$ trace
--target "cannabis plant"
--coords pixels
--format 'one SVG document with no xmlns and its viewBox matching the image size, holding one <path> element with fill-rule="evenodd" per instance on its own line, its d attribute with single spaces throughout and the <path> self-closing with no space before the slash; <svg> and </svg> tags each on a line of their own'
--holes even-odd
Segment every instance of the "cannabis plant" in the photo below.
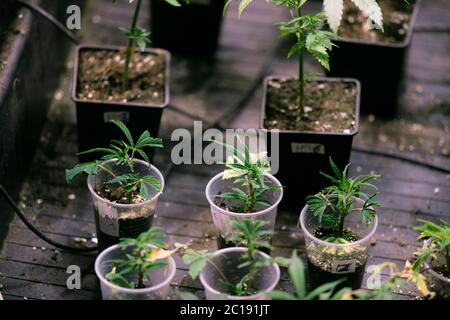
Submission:
<svg viewBox="0 0 450 320">
<path fill-rule="evenodd" d="M 346 166 L 342 173 L 330 157 L 330 163 L 334 176 L 321 172 L 321 174 L 330 180 L 332 185 L 326 188 L 322 191 L 306 198 L 309 209 L 317 219 L 320 225 L 332 226 L 331 231 L 325 234 L 322 240 L 329 242 L 344 243 L 352 242 L 358 239 L 358 236 L 350 230 L 344 229 L 344 223 L 347 216 L 356 211 L 360 212 L 362 222 L 368 227 L 376 215 L 375 207 L 380 205 L 373 200 L 379 195 L 376 193 L 368 195 L 362 190 L 367 189 L 377 189 L 370 181 L 377 179 L 379 175 L 363 175 L 352 178 L 348 176 L 349 165 Z M 362 206 L 357 204 L 357 201 L 363 201 Z"/>
<path fill-rule="evenodd" d="M 176 245 L 175 249 L 171 250 L 164 250 L 167 246 L 163 239 L 167 236 L 163 230 L 154 227 L 148 231 L 141 234 L 135 239 L 129 238 L 122 238 L 119 245 L 122 250 L 132 247 L 132 253 L 126 255 L 127 259 L 113 259 L 106 262 L 113 266 L 110 272 L 104 276 L 107 280 L 121 287 L 135 289 L 145 288 L 148 284 L 146 286 L 145 279 L 149 280 L 149 272 L 152 270 L 163 268 L 168 264 L 162 260 L 166 259 L 180 249 L 182 245 Z M 131 280 L 137 274 L 137 281 L 136 283 Z"/>
<path fill-rule="evenodd" d="M 141 156 L 150 166 L 150 161 L 144 149 L 153 147 L 160 148 L 163 146 L 161 138 L 153 138 L 146 129 L 135 143 L 130 132 L 124 123 L 120 121 L 114 120 L 110 121 L 119 128 L 125 136 L 125 140 L 112 140 L 109 148 L 95 148 L 78 154 L 83 155 L 94 153 L 104 154 L 97 161 L 78 164 L 73 168 L 66 171 L 66 179 L 68 183 L 71 183 L 75 177 L 82 173 L 90 175 L 97 175 L 101 169 L 110 176 L 109 180 L 105 181 L 105 189 L 110 189 L 117 186 L 115 193 L 115 198 L 119 201 L 131 204 L 138 194 L 143 200 L 151 200 L 150 187 L 159 192 L 161 191 L 161 183 L 155 176 L 149 175 L 143 175 L 135 170 L 135 160 L 137 155 Z M 115 174 L 109 165 L 112 161 L 114 165 L 125 167 L 128 172 L 120 175 Z"/>
<path fill-rule="evenodd" d="M 186 250 L 182 260 L 189 266 L 189 273 L 192 278 L 196 279 L 205 266 L 208 264 L 215 269 L 220 276 L 219 281 L 223 284 L 227 291 L 226 293 L 235 296 L 245 296 L 254 294 L 252 284 L 259 270 L 274 263 L 274 260 L 270 258 L 265 258 L 260 255 L 258 249 L 264 248 L 271 249 L 271 245 L 267 242 L 262 240 L 262 237 L 266 235 L 268 231 L 262 229 L 266 223 L 258 220 L 254 221 L 247 219 L 231 221 L 231 226 L 238 234 L 229 241 L 237 241 L 246 243 L 247 247 L 247 251 L 241 255 L 241 263 L 236 267 L 239 269 L 246 268 L 247 271 L 243 277 L 236 283 L 227 278 L 224 271 L 210 258 L 215 254 L 204 250 L 197 251 L 190 249 Z"/>
<path fill-rule="evenodd" d="M 329 53 L 332 49 L 333 45 L 332 41 L 335 37 L 342 20 L 343 12 L 343 0 L 324 0 L 324 11 L 305 16 L 303 9 L 308 0 L 265 0 L 271 2 L 278 6 L 282 6 L 288 9 L 290 16 L 290 20 L 278 23 L 281 37 L 294 36 L 296 40 L 288 52 L 288 57 L 298 56 L 299 70 L 298 68 L 299 92 L 299 102 L 300 116 L 304 116 L 304 107 L 305 95 L 304 91 L 305 83 L 305 76 L 304 59 L 307 52 L 311 54 L 325 69 L 330 70 L 329 59 Z M 382 12 L 376 0 L 350 0 L 366 15 L 378 26 L 382 28 Z M 253 0 L 239 0 L 238 11 L 239 17 L 250 4 Z M 323 26 L 326 20 L 332 31 L 326 30 Z M 230 4 L 231 0 L 227 0 L 226 10 Z"/>
<path fill-rule="evenodd" d="M 150 42 L 150 32 L 143 28 L 137 26 L 141 9 L 142 0 L 137 0 L 136 5 L 131 24 L 129 28 L 121 28 L 125 35 L 128 39 L 128 44 L 125 50 L 125 57 L 123 85 L 123 91 L 128 90 L 129 86 L 129 69 L 132 58 L 135 51 L 135 47 L 136 45 L 143 51 Z M 181 6 L 178 0 L 163 0 L 174 6 Z M 135 0 L 129 0 L 131 4 Z M 117 0 L 113 0 L 114 3 Z"/>
<path fill-rule="evenodd" d="M 254 212 L 256 205 L 268 207 L 271 205 L 264 197 L 268 191 L 278 188 L 278 186 L 267 183 L 264 174 L 271 171 L 269 162 L 265 158 L 266 153 L 255 154 L 251 154 L 245 143 L 241 143 L 243 147 L 243 152 L 228 144 L 217 141 L 213 141 L 219 144 L 225 146 L 232 155 L 227 159 L 226 166 L 223 176 L 223 180 L 233 179 L 235 184 L 241 187 L 232 188 L 232 191 L 217 195 L 218 198 L 230 200 L 237 200 L 241 202 L 240 206 L 238 207 L 237 212 L 244 213 Z"/>
<path fill-rule="evenodd" d="M 420 231 L 419 239 L 429 239 L 425 243 L 423 247 L 416 251 L 416 259 L 413 264 L 413 268 L 416 270 L 421 270 L 423 264 L 429 260 L 437 260 L 443 258 L 445 265 L 442 264 L 443 270 L 446 274 L 447 278 L 450 278 L 450 225 L 447 221 L 441 220 L 441 224 L 436 224 L 432 222 L 424 220 L 417 220 L 423 224 L 414 228 L 415 230 Z"/>
</svg>

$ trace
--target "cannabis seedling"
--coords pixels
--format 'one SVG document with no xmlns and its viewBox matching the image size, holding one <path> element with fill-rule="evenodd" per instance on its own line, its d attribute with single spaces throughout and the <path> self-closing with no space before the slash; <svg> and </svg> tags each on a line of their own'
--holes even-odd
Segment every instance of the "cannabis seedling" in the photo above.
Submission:
<svg viewBox="0 0 450 320">
<path fill-rule="evenodd" d="M 104 154 L 100 159 L 93 162 L 82 163 L 69 170 L 66 170 L 66 179 L 68 183 L 71 183 L 75 177 L 82 173 L 90 175 L 97 175 L 101 169 L 108 174 L 112 179 L 105 181 L 105 189 L 119 185 L 115 192 L 120 196 L 116 196 L 117 200 L 130 204 L 133 202 L 137 194 L 144 200 L 151 200 L 151 196 L 148 187 L 151 187 L 160 193 L 161 189 L 161 183 L 155 176 L 149 175 L 143 175 L 135 171 L 135 158 L 138 154 L 150 165 L 149 159 L 144 149 L 153 147 L 162 148 L 162 139 L 158 138 L 153 138 L 146 129 L 135 143 L 130 132 L 124 123 L 120 121 L 114 120 L 110 121 L 121 130 L 127 141 L 122 141 L 112 140 L 109 148 L 96 148 L 82 152 L 78 155 L 83 155 L 93 153 L 100 153 Z M 108 164 L 112 160 L 116 166 L 126 166 L 128 173 L 116 175 Z"/>
<path fill-rule="evenodd" d="M 238 269 L 246 268 L 247 271 L 238 283 L 234 283 L 227 278 L 223 270 L 220 269 L 211 258 L 214 254 L 205 250 L 196 251 L 188 248 L 183 257 L 183 261 L 189 266 L 189 273 L 192 278 L 196 279 L 205 266 L 208 264 L 214 268 L 220 276 L 220 280 L 230 295 L 239 296 L 245 296 L 254 294 L 252 284 L 260 268 L 271 265 L 274 261 L 270 258 L 265 258 L 260 255 L 258 249 L 264 248 L 271 249 L 271 244 L 261 239 L 269 232 L 263 229 L 265 222 L 257 220 L 253 221 L 249 219 L 244 219 L 239 221 L 235 220 L 231 222 L 232 229 L 239 233 L 228 240 L 242 243 L 246 243 L 248 249 L 241 257 L 242 263 L 237 266 Z"/>
<path fill-rule="evenodd" d="M 150 41 L 150 32 L 143 28 L 137 26 L 141 9 L 142 0 L 137 0 L 137 1 L 130 28 L 120 28 L 124 33 L 128 39 L 128 44 L 125 50 L 124 79 L 123 77 L 123 91 L 128 90 L 129 86 L 129 69 L 130 65 L 135 49 L 136 44 L 142 52 Z M 163 0 L 170 4 L 178 7 L 182 5 L 177 0 Z M 129 0 L 131 4 L 135 0 Z M 114 3 L 117 0 L 113 0 Z"/>
<path fill-rule="evenodd" d="M 329 51 L 331 51 L 333 46 L 332 39 L 336 38 L 336 33 L 342 21 L 343 9 L 343 0 L 324 0 L 324 12 L 321 12 L 309 15 L 305 15 L 303 11 L 304 6 L 308 0 L 266 0 L 278 6 L 283 6 L 287 8 L 290 14 L 290 20 L 277 23 L 282 37 L 289 36 L 294 36 L 296 40 L 288 52 L 288 58 L 297 55 L 299 64 L 298 68 L 299 80 L 299 100 L 300 116 L 303 117 L 305 96 L 304 92 L 305 82 L 305 75 L 304 60 L 306 52 L 309 52 L 325 69 L 330 70 L 329 59 Z M 353 3 L 378 26 L 382 28 L 382 13 L 380 8 L 375 0 L 352 0 Z M 240 0 L 238 8 L 239 17 L 253 0 Z M 333 32 L 324 29 L 323 25 L 326 20 Z M 232 0 L 230 0 L 226 3 L 226 10 Z"/>
<path fill-rule="evenodd" d="M 163 230 L 154 227 L 148 231 L 141 234 L 135 239 L 129 238 L 122 238 L 119 245 L 123 251 L 132 246 L 132 253 L 127 255 L 127 259 L 113 259 L 106 262 L 113 265 L 111 271 L 104 276 L 107 280 L 117 285 L 125 288 L 138 289 L 146 287 L 145 281 L 146 277 L 150 282 L 149 273 L 151 270 L 163 268 L 168 264 L 162 260 L 168 258 L 182 247 L 181 245 L 176 245 L 174 250 L 164 250 L 167 246 L 163 239 L 167 236 Z M 137 276 L 137 283 L 130 280 L 133 276 Z"/>
<path fill-rule="evenodd" d="M 349 230 L 344 230 L 344 226 L 345 218 L 350 214 L 356 211 L 360 212 L 362 222 L 368 227 L 377 213 L 373 208 L 380 205 L 373 200 L 379 195 L 375 193 L 367 196 L 362 190 L 366 188 L 377 190 L 375 186 L 368 182 L 378 178 L 378 175 L 364 175 L 353 178 L 348 176 L 349 165 L 346 166 L 342 174 L 330 157 L 330 162 L 334 176 L 320 172 L 333 183 L 333 184 L 317 194 L 307 197 L 306 201 L 312 213 L 317 218 L 320 225 L 332 226 L 332 232 L 324 236 L 323 240 L 328 242 L 343 243 L 348 243 L 357 240 L 358 236 Z M 356 205 L 357 200 L 363 200 L 362 208 Z"/>
<path fill-rule="evenodd" d="M 424 245 L 424 246 L 415 252 L 416 258 L 413 264 L 414 270 L 420 270 L 425 262 L 430 259 L 437 260 L 444 257 L 446 266 L 443 266 L 446 273 L 447 278 L 450 278 L 450 225 L 447 221 L 441 220 L 441 224 L 436 224 L 432 222 L 424 220 L 417 220 L 423 224 L 414 228 L 416 230 L 421 232 L 417 240 L 424 239 L 430 239 Z"/>
<path fill-rule="evenodd" d="M 277 188 L 279 186 L 268 184 L 265 180 L 264 173 L 271 172 L 270 163 L 264 159 L 266 154 L 265 152 L 260 154 L 251 154 L 248 147 L 242 142 L 243 152 L 228 144 L 217 141 L 212 141 L 224 146 L 232 155 L 227 159 L 226 166 L 223 176 L 223 180 L 234 179 L 234 183 L 241 186 L 241 188 L 233 188 L 231 192 L 223 193 L 217 196 L 218 198 L 232 200 L 239 200 L 241 203 L 237 211 L 241 213 L 249 213 L 254 212 L 256 204 L 267 207 L 271 205 L 264 197 L 267 191 Z"/>
</svg>

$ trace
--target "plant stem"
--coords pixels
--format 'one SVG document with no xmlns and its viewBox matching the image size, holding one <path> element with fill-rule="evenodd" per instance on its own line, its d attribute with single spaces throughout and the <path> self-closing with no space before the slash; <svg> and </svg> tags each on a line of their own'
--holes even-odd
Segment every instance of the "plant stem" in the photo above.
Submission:
<svg viewBox="0 0 450 320">
<path fill-rule="evenodd" d="M 139 278 L 138 281 L 138 288 L 144 288 L 144 284 L 143 281 L 144 275 L 142 271 L 142 266 L 139 266 L 138 277 Z"/>
<path fill-rule="evenodd" d="M 133 53 L 134 53 L 135 41 L 134 39 L 129 38 L 128 41 L 128 45 L 126 50 L 124 75 L 123 88 L 124 91 L 128 90 L 129 86 L 129 67 Z M 129 32 L 133 33 L 136 28 L 139 16 L 141 4 L 142 4 L 142 0 L 137 0 L 136 8 L 134 14 L 131 26 Z"/>
<path fill-rule="evenodd" d="M 447 278 L 450 278 L 450 246 L 447 246 L 446 249 L 446 256 L 447 272 Z"/>
<path fill-rule="evenodd" d="M 300 113 L 301 119 L 304 115 L 304 87 L 305 83 L 304 66 L 304 57 L 305 53 L 304 48 L 301 48 L 299 54 L 299 101 Z M 297 13 L 298 17 L 302 17 L 302 6 L 297 7 Z M 302 34 L 300 32 L 296 35 L 300 43 L 302 35 Z"/>
</svg>

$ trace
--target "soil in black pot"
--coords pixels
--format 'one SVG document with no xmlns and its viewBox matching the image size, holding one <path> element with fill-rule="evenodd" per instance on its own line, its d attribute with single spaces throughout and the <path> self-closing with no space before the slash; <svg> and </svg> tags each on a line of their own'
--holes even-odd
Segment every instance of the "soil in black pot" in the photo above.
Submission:
<svg viewBox="0 0 450 320">
<path fill-rule="evenodd" d="M 80 59 L 78 76 L 77 95 L 79 99 L 86 100 L 116 102 L 124 103 L 131 102 L 150 104 L 163 104 L 165 100 L 166 62 L 165 56 L 161 53 L 151 52 L 135 52 L 131 64 L 130 62 L 129 76 L 130 86 L 128 90 L 123 91 L 124 56 L 121 52 L 112 50 L 82 50 L 80 53 Z"/>
<path fill-rule="evenodd" d="M 334 292 L 336 292 L 343 288 L 348 288 L 357 289 L 361 288 L 362 283 L 364 275 L 365 269 L 366 264 L 359 266 L 355 267 L 355 272 L 346 274 L 335 274 L 324 270 L 316 266 L 307 259 L 307 263 L 309 284 L 309 289 L 310 291 L 326 283 L 333 282 L 338 280 L 345 279 L 344 281 L 337 286 Z"/>
<path fill-rule="evenodd" d="M 351 133 L 355 125 L 355 108 L 357 88 L 355 83 L 344 82 L 340 81 L 308 81 L 305 85 L 305 113 L 303 117 L 301 116 L 299 102 L 300 97 L 299 91 L 298 79 L 273 79 L 268 82 L 266 108 L 265 128 L 272 129 L 299 131 L 324 132 Z"/>
<path fill-rule="evenodd" d="M 338 33 L 341 37 L 363 40 L 373 42 L 394 43 L 403 42 L 407 35 L 414 6 L 414 1 L 408 1 L 410 2 L 395 0 L 377 0 L 382 10 L 383 16 L 383 24 L 384 32 L 378 29 L 373 29 L 369 28 L 368 19 L 362 13 L 350 0 L 346 0 L 344 8 L 344 18 Z"/>
<path fill-rule="evenodd" d="M 219 250 L 234 247 L 246 247 L 246 245 L 245 244 L 241 244 L 226 240 L 226 239 L 219 234 L 217 237 L 217 245 Z M 267 254 L 268 255 L 272 254 L 271 253 L 271 250 L 267 248 L 259 248 L 258 250 Z M 271 245 L 272 240 L 273 239 L 268 240 L 268 241 Z"/>
</svg>

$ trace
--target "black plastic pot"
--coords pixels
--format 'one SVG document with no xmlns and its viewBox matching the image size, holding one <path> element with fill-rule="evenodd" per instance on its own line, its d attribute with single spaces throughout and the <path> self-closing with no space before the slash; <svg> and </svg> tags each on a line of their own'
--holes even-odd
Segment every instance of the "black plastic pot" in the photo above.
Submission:
<svg viewBox="0 0 450 320">
<path fill-rule="evenodd" d="M 209 55 L 215 51 L 217 47 L 221 29 L 221 25 L 225 0 L 190 0 L 189 4 L 185 4 L 181 7 L 174 7 L 162 0 L 151 0 L 151 19 L 152 41 L 155 47 L 165 48 L 173 52 L 184 54 Z"/>
<path fill-rule="evenodd" d="M 355 125 L 353 130 L 349 133 L 306 132 L 283 130 L 279 130 L 279 170 L 275 175 L 284 187 L 284 196 L 279 207 L 298 213 L 305 204 L 305 198 L 309 195 L 317 193 L 329 184 L 326 178 L 321 175 L 320 172 L 329 171 L 330 167 L 329 160 L 330 156 L 341 170 L 349 163 L 352 146 L 353 138 L 358 132 L 359 128 L 360 93 L 360 84 L 356 79 L 340 78 L 316 78 L 316 80 L 321 82 L 342 81 L 356 84 L 357 93 L 355 107 Z M 272 76 L 266 78 L 264 82 L 264 91 L 260 124 L 261 128 L 265 129 L 267 88 L 269 80 L 282 79 L 284 78 Z M 270 156 L 272 146 L 271 135 L 268 133 L 268 151 Z"/>
<path fill-rule="evenodd" d="M 85 50 L 109 50 L 118 51 L 122 48 L 113 46 L 77 46 L 75 57 L 72 97 L 76 104 L 78 139 L 79 151 L 83 151 L 98 147 L 107 147 L 112 139 L 122 139 L 121 133 L 113 126 L 108 122 L 111 120 L 122 120 L 128 127 L 135 139 L 145 130 L 149 130 L 150 134 L 155 137 L 158 135 L 162 113 L 165 107 L 169 104 L 170 98 L 170 53 L 162 49 L 146 49 L 144 52 L 151 54 L 156 53 L 165 55 L 166 59 L 165 86 L 165 100 L 163 104 L 146 104 L 129 102 L 125 103 L 105 101 L 98 101 L 82 100 L 77 97 L 78 89 L 78 83 L 79 61 L 80 53 Z M 79 158 L 80 162 L 92 161 L 96 155 L 86 155 Z M 149 155 L 151 160 L 154 152 L 150 151 Z"/>
<path fill-rule="evenodd" d="M 361 111 L 365 113 L 375 114 L 384 117 L 391 117 L 395 116 L 398 110 L 398 99 L 404 89 L 404 85 L 403 81 L 408 49 L 410 45 L 413 33 L 413 27 L 417 17 L 420 1 L 416 0 L 407 35 L 404 41 L 400 43 L 376 43 L 354 39 L 344 38 L 334 41 L 337 47 L 333 48 L 330 54 L 330 62 L 331 70 L 326 74 L 331 77 L 349 77 L 358 79 L 361 83 L 362 88 L 361 97 Z"/>
</svg>

